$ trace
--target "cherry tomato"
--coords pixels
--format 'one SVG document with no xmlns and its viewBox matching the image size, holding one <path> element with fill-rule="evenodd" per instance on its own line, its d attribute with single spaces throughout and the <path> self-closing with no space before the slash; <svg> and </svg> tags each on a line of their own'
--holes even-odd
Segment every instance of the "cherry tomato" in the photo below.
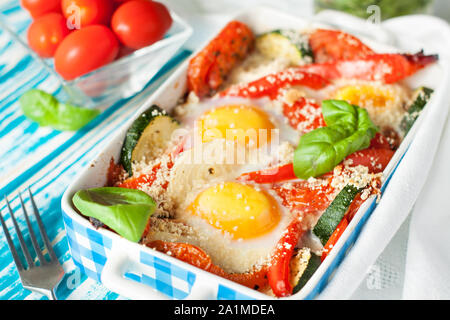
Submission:
<svg viewBox="0 0 450 320">
<path fill-rule="evenodd" d="M 57 48 L 62 41 L 70 32 L 66 25 L 66 20 L 62 14 L 58 13 L 49 13 L 34 20 L 28 30 L 27 36 L 29 45 L 40 57 L 49 58 L 53 56 Z"/>
<path fill-rule="evenodd" d="M 166 31 L 169 30 L 172 25 L 173 22 L 169 11 L 167 7 L 163 4 L 159 2 L 155 2 L 154 0 L 153 4 L 157 7 L 156 8 L 159 13 L 163 18 L 162 20 L 161 18 L 161 23 L 163 23 L 163 27 Z M 139 0 L 142 1 L 144 0 Z"/>
<path fill-rule="evenodd" d="M 51 12 L 61 12 L 60 0 L 21 0 L 21 4 L 23 8 L 24 8 L 30 13 L 33 18 L 36 18 Z"/>
<path fill-rule="evenodd" d="M 119 50 L 119 44 L 113 32 L 105 26 L 101 25 L 92 25 L 79 30 L 75 30 L 64 39 L 58 48 L 55 54 L 55 69 L 65 80 L 70 80 L 87 73 L 111 62 L 116 58 Z"/>
<path fill-rule="evenodd" d="M 114 10 L 112 11 L 115 11 L 119 6 L 125 2 L 130 1 L 128 0 L 112 0 L 113 2 Z"/>
<path fill-rule="evenodd" d="M 110 0 L 61 0 L 62 11 L 64 15 L 68 19 L 75 25 L 78 21 L 81 28 L 85 27 L 89 25 L 98 24 L 102 24 L 109 25 L 110 20 L 113 10 L 113 2 Z"/>
<path fill-rule="evenodd" d="M 172 23 L 172 19 L 169 12 L 165 6 L 159 3 L 151 1 L 133 0 L 135 1 L 127 1 L 118 8 L 113 15 L 111 22 L 112 29 L 116 34 L 121 42 L 126 46 L 135 49 L 139 49 L 147 46 L 161 39 L 170 27 Z"/>
<path fill-rule="evenodd" d="M 117 59 L 119 59 L 128 55 L 134 52 L 135 50 L 131 48 L 123 46 L 121 46 L 119 50 L 119 53 Z"/>
</svg>

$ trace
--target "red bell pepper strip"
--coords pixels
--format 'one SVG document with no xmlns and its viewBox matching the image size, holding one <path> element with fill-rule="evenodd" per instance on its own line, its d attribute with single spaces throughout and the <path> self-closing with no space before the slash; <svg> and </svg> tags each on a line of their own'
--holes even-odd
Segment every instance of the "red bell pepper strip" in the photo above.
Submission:
<svg viewBox="0 0 450 320">
<path fill-rule="evenodd" d="M 114 186 L 120 181 L 120 177 L 125 173 L 123 166 L 119 164 L 115 164 L 114 158 L 111 158 L 107 173 L 107 186 Z"/>
<path fill-rule="evenodd" d="M 364 57 L 375 53 L 374 51 L 364 44 L 357 38 L 344 32 L 335 30 L 317 29 L 309 36 L 309 43 L 314 55 L 314 63 L 321 63 L 345 59 L 352 59 Z"/>
<path fill-rule="evenodd" d="M 296 67 L 299 71 L 302 71 L 317 74 L 328 80 L 343 79 L 355 79 L 371 81 L 381 81 L 388 84 L 397 82 L 413 74 L 424 67 L 439 60 L 437 55 L 424 55 L 422 51 L 416 54 L 375 54 L 360 58 L 345 60 L 339 60 L 331 62 L 313 64 Z"/>
<path fill-rule="evenodd" d="M 149 173 L 145 173 L 138 176 L 133 176 L 118 184 L 117 186 L 122 188 L 137 189 L 138 189 L 144 185 L 149 186 L 151 186 L 154 182 L 155 181 L 157 176 L 157 172 L 161 169 L 161 163 L 158 163 L 153 167 L 151 172 Z M 171 161 L 167 163 L 167 167 L 170 169 L 173 165 L 173 161 Z M 162 183 L 162 188 L 166 189 L 168 185 L 168 181 L 163 184 Z"/>
<path fill-rule="evenodd" d="M 390 150 L 392 149 L 390 144 L 387 138 L 382 134 L 378 132 L 375 136 L 371 141 L 369 147 L 369 149 L 386 149 Z"/>
<path fill-rule="evenodd" d="M 351 223 L 350 222 L 361 206 L 364 203 L 365 199 L 364 201 L 361 197 L 361 193 L 359 193 L 355 198 L 352 203 L 351 203 L 347 213 L 346 212 L 346 217 L 349 223 Z"/>
<path fill-rule="evenodd" d="M 122 182 L 118 184 L 118 187 L 124 188 L 135 189 L 139 189 L 139 187 L 143 185 L 147 185 L 151 186 L 156 179 L 156 175 L 158 171 L 161 167 L 161 164 L 158 164 L 153 167 L 151 172 L 147 174 L 142 174 L 136 177 L 134 176 L 129 178 Z"/>
<path fill-rule="evenodd" d="M 323 254 L 322 252 L 321 260 L 323 261 L 330 252 L 331 250 L 336 244 L 340 237 L 343 233 L 365 200 L 363 200 L 360 193 L 358 193 L 355 198 L 350 205 L 347 212 L 338 225 L 333 233 L 328 240 L 324 247 Z"/>
<path fill-rule="evenodd" d="M 221 96 L 231 96 L 258 99 L 256 98 L 268 97 L 271 99 L 277 98 L 281 90 L 287 87 L 294 86 L 304 86 L 316 90 L 322 89 L 328 85 L 329 81 L 319 75 L 306 72 L 298 68 L 290 68 L 285 70 L 265 76 L 257 80 L 244 84 L 235 85 L 224 91 L 219 94 Z"/>
<path fill-rule="evenodd" d="M 272 183 L 289 180 L 297 178 L 294 173 L 293 164 L 291 163 L 282 166 L 270 169 L 252 172 L 242 174 L 238 179 L 242 181 L 252 181 L 261 184 L 268 183 Z"/>
<path fill-rule="evenodd" d="M 385 169 L 395 152 L 389 149 L 373 149 L 369 148 L 369 149 L 360 150 L 346 157 L 344 161 L 348 162 L 351 167 L 362 165 L 368 167 L 370 173 L 380 173 Z"/>
<path fill-rule="evenodd" d="M 330 237 L 324 247 L 321 258 L 321 261 L 323 261 L 337 242 L 340 237 L 345 230 L 349 223 L 346 216 L 345 215 L 337 226 L 335 230 Z"/>
<path fill-rule="evenodd" d="M 294 220 L 288 227 L 279 241 L 272 256 L 272 260 L 269 267 L 267 275 L 269 284 L 276 297 L 285 297 L 291 295 L 293 288 L 290 282 L 290 262 L 295 248 L 303 232 L 301 224 L 298 220 Z"/>
</svg>

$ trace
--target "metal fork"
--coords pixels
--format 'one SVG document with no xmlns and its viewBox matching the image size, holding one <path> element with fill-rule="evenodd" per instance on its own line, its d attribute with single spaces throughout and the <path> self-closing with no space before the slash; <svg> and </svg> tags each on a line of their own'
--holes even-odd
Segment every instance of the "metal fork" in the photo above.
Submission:
<svg viewBox="0 0 450 320">
<path fill-rule="evenodd" d="M 20 277 L 23 287 L 32 291 L 37 292 L 46 296 L 51 300 L 57 300 L 53 289 L 58 285 L 64 275 L 64 271 L 55 254 L 50 243 L 32 194 L 29 187 L 28 191 L 37 224 L 42 238 L 49 255 L 50 261 L 46 259 L 38 244 L 36 236 L 32 228 L 28 214 L 23 201 L 21 193 L 19 191 L 19 197 L 32 243 L 39 265 L 35 264 L 25 242 L 21 231 L 14 216 L 11 206 L 6 196 L 4 197 L 15 228 L 23 254 L 27 263 L 27 268 L 22 264 L 7 227 L 0 211 L 0 219 L 6 238 Z"/>
</svg>

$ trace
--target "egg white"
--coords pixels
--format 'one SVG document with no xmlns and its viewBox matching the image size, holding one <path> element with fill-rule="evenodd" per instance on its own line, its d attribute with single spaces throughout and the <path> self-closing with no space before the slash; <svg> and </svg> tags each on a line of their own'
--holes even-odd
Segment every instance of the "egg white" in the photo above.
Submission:
<svg viewBox="0 0 450 320">
<path fill-rule="evenodd" d="M 212 258 L 213 262 L 221 267 L 227 272 L 240 273 L 250 271 L 256 266 L 261 266 L 268 263 L 275 247 L 289 223 L 293 220 L 293 216 L 288 209 L 283 206 L 281 200 L 273 190 L 265 189 L 267 193 L 274 197 L 277 202 L 281 218 L 278 224 L 272 230 L 265 234 L 256 238 L 248 239 L 234 239 L 230 234 L 212 226 L 208 222 L 201 218 L 193 215 L 185 208 L 177 213 L 176 219 L 193 228 L 198 236 L 194 240 L 190 240 L 192 244 L 197 245 L 203 249 Z M 195 197 L 206 188 L 195 191 L 194 199 Z M 263 189 L 262 185 L 253 187 Z"/>
<path fill-rule="evenodd" d="M 196 120 L 200 119 L 203 114 L 216 108 L 231 105 L 241 105 L 257 107 L 268 115 L 268 119 L 272 122 L 279 131 L 279 137 L 280 141 L 288 141 L 294 145 L 298 144 L 300 134 L 293 128 L 289 125 L 288 121 L 284 116 L 282 112 L 282 105 L 277 101 L 273 101 L 267 98 L 255 99 L 248 99 L 236 97 L 218 97 L 199 102 L 199 101 L 189 102 L 181 106 L 177 107 L 176 111 L 178 115 L 177 118 L 185 129 L 193 129 Z"/>
<path fill-rule="evenodd" d="M 244 150 L 242 146 L 235 146 L 235 157 L 233 163 L 236 167 L 236 173 L 240 173 L 260 170 L 280 164 L 280 162 L 286 163 L 292 161 L 290 154 L 286 160 L 286 153 L 292 153 L 300 138 L 300 133 L 289 125 L 288 121 L 282 113 L 282 105 L 277 101 L 273 101 L 265 98 L 256 100 L 252 99 L 234 98 L 226 97 L 228 98 L 215 98 L 207 100 L 201 102 L 197 101 L 189 102 L 177 108 L 177 120 L 179 120 L 183 129 L 184 150 L 188 150 L 197 147 L 194 151 L 198 156 L 198 152 L 205 154 L 201 158 L 211 159 L 208 152 L 216 149 L 215 153 L 222 157 L 221 153 L 225 153 L 228 149 L 230 142 L 223 139 L 215 139 L 220 141 L 203 142 L 201 151 L 199 151 L 200 147 L 195 144 L 195 133 L 194 128 L 198 120 L 207 112 L 219 107 L 234 105 L 241 105 L 255 107 L 263 111 L 275 127 L 274 132 L 268 132 L 271 136 L 270 142 L 251 150 Z M 245 159 L 237 158 L 241 154 L 245 154 Z M 226 160 L 219 159 L 230 163 L 228 157 Z M 203 161 L 210 164 L 211 161 Z M 281 159 L 283 154 L 285 159 Z"/>
<path fill-rule="evenodd" d="M 281 153 L 291 153 L 284 161 L 292 162 L 293 151 L 300 138 L 300 133 L 290 126 L 283 114 L 280 102 L 268 99 L 216 98 L 203 101 L 191 101 L 177 108 L 176 117 L 184 130 L 182 139 L 184 144 L 184 151 L 174 159 L 174 164 L 170 172 L 170 177 L 167 192 L 175 204 L 175 219 L 193 228 L 198 236 L 185 239 L 190 243 L 198 246 L 211 256 L 213 262 L 228 272 L 240 273 L 250 271 L 256 266 L 267 264 L 272 253 L 287 226 L 292 221 L 293 216 L 287 208 L 282 205 L 282 201 L 274 191 L 259 185 L 254 187 L 263 189 L 277 201 L 281 218 L 277 226 L 265 235 L 250 239 L 233 239 L 231 235 L 212 226 L 200 217 L 191 215 L 187 209 L 201 192 L 219 183 L 234 181 L 243 173 L 261 170 L 277 165 L 284 160 L 279 157 Z M 230 105 L 246 105 L 258 108 L 266 113 L 269 119 L 278 131 L 278 138 L 270 142 L 265 146 L 261 146 L 255 150 L 258 155 L 257 161 L 247 156 L 243 162 L 226 163 L 226 146 L 231 142 L 223 138 L 204 143 L 200 146 L 192 143 L 193 139 L 195 123 L 207 112 L 216 108 Z M 197 153 L 209 153 L 201 155 L 201 161 L 194 161 Z M 235 147 L 240 148 L 236 143 Z"/>
</svg>

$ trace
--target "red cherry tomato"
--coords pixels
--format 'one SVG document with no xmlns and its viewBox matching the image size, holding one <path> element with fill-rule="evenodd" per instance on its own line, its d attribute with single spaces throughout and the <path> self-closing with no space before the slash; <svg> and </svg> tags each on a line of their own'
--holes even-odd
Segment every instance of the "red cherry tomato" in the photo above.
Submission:
<svg viewBox="0 0 450 320">
<path fill-rule="evenodd" d="M 110 0 L 62 0 L 61 3 L 62 11 L 65 17 L 71 21 L 74 26 L 79 21 L 81 28 L 88 26 L 88 25 L 99 24 L 109 25 L 110 20 L 113 10 L 113 2 Z"/>
<path fill-rule="evenodd" d="M 72 32 L 62 41 L 55 54 L 55 69 L 65 80 L 70 80 L 87 73 L 111 62 L 116 58 L 119 50 L 119 44 L 113 32 L 105 26 L 101 25 L 92 25 Z"/>
<path fill-rule="evenodd" d="M 163 4 L 159 2 L 153 2 L 159 12 L 159 13 L 163 19 L 161 19 L 161 23 L 163 23 L 163 26 L 166 31 L 164 33 L 168 30 L 169 30 L 172 25 L 173 21 L 171 17 L 170 13 L 167 7 Z M 142 1 L 144 0 L 139 0 Z"/>
<path fill-rule="evenodd" d="M 34 20 L 28 30 L 27 37 L 29 46 L 40 56 L 46 58 L 54 57 L 53 56 L 57 48 L 62 41 L 70 32 L 66 25 L 66 20 L 61 13 L 49 13 Z"/>
<path fill-rule="evenodd" d="M 24 8 L 30 13 L 33 18 L 36 18 L 51 12 L 61 12 L 60 0 L 21 0 L 21 4 L 23 8 Z"/>
<path fill-rule="evenodd" d="M 161 39 L 170 27 L 172 23 L 172 19 L 169 12 L 165 6 L 159 3 L 151 1 L 133 0 L 135 1 L 127 1 L 118 8 L 113 15 L 111 22 L 112 29 L 116 34 L 121 42 L 126 46 L 135 49 L 139 49 L 147 46 Z"/>
</svg>

